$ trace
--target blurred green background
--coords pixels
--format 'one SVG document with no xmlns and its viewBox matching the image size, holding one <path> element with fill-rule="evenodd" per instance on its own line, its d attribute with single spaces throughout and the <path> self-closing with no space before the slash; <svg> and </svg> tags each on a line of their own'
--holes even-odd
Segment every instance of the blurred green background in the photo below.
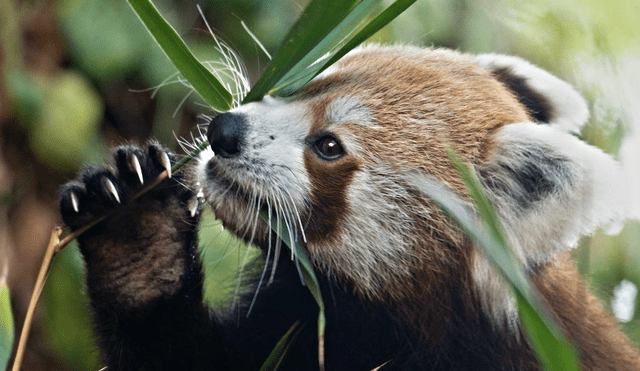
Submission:
<svg viewBox="0 0 640 371">
<path fill-rule="evenodd" d="M 57 186 L 72 178 L 80 165 L 105 159 L 108 146 L 127 141 L 143 141 L 152 136 L 178 151 L 175 137 L 189 137 L 200 120 L 198 114 L 213 114 L 189 89 L 170 77 L 176 72 L 124 0 L 0 0 L 0 237 L 0 258 L 10 261 L 9 281 L 17 324 L 20 328 L 51 228 L 58 222 L 54 199 Z M 375 42 L 447 47 L 473 53 L 493 52 L 519 55 L 572 83 L 589 101 L 593 114 L 581 137 L 624 160 L 627 155 L 618 153 L 626 136 L 633 135 L 634 124 L 640 130 L 636 105 L 640 108 L 640 3 L 636 0 L 538 0 L 526 2 L 511 0 L 421 0 L 373 38 Z M 307 2 L 300 0 L 220 0 L 197 2 L 192 0 L 166 1 L 153 1 L 201 60 L 216 59 L 211 38 L 195 6 L 199 4 L 215 33 L 237 51 L 247 67 L 252 82 L 269 61 L 241 25 L 242 20 L 272 54 Z M 101 369 L 91 330 L 87 300 L 82 293 L 82 261 L 75 246 L 69 246 L 55 259 L 38 310 L 23 370 L 96 370 Z M 614 289 L 624 280 L 629 288 L 640 283 L 640 223 L 629 222 L 610 235 L 601 232 L 583 241 L 576 254 L 577 267 L 610 309 Z M 217 301 L 233 290 L 233 279 L 246 254 L 207 212 L 201 231 L 207 275 L 207 299 Z M 634 341 L 640 341 L 640 324 L 634 312 L 621 325 Z"/>
</svg>

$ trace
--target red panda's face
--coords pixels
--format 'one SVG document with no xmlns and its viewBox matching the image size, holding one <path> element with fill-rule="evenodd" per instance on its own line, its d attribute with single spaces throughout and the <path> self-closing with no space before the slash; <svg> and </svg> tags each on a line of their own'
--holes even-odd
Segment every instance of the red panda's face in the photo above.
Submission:
<svg viewBox="0 0 640 371">
<path fill-rule="evenodd" d="M 502 56 L 480 56 L 475 58 L 449 51 L 408 48 L 370 48 L 352 52 L 289 99 L 266 97 L 261 101 L 243 106 L 213 119 L 208 134 L 215 157 L 210 151 L 202 155 L 196 176 L 217 216 L 235 233 L 268 249 L 268 228 L 258 221 L 257 209 L 267 209 L 275 222 L 287 226 L 298 239 L 304 242 L 313 262 L 363 296 L 375 299 L 402 298 L 421 286 L 426 287 L 453 264 L 470 272 L 476 282 L 495 280 L 473 251 L 463 260 L 456 251 L 465 243 L 460 233 L 430 203 L 419 197 L 402 176 L 407 169 L 419 169 L 462 196 L 465 190 L 446 154 L 449 146 L 474 167 L 486 185 L 503 218 L 537 224 L 544 211 L 541 200 L 550 204 L 554 215 L 571 200 L 578 202 L 579 195 L 561 194 L 576 176 L 563 149 L 552 141 L 555 133 L 536 133 L 551 128 L 563 136 L 586 119 L 586 105 L 569 85 L 521 60 Z M 523 261 L 535 264 L 550 258 L 537 247 L 523 246 L 540 236 L 518 242 L 518 227 L 505 227 L 514 237 L 517 252 Z M 535 142 L 513 140 L 523 131 L 531 131 Z M 554 163 L 547 166 L 541 155 L 554 152 Z M 528 199 L 523 193 L 532 189 L 540 194 Z M 539 129 L 541 119 L 548 120 L 546 128 Z M 551 85 L 547 92 L 539 86 Z M 535 217 L 526 213 L 535 209 Z M 553 185 L 542 190 L 541 185 Z"/>
</svg>

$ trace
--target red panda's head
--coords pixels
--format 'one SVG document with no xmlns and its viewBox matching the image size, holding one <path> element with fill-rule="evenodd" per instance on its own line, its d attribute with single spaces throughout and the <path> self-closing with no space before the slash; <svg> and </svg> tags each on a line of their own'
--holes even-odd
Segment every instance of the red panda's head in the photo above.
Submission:
<svg viewBox="0 0 640 371">
<path fill-rule="evenodd" d="M 273 221 L 289 227 L 293 236 L 305 241 L 312 263 L 360 295 L 371 300 L 403 300 L 408 297 L 428 295 L 432 287 L 458 274 L 491 316 L 500 322 L 514 315 L 510 296 L 490 264 L 433 204 L 419 195 L 407 180 L 407 170 L 418 169 L 465 199 L 465 189 L 446 155 L 449 146 L 476 171 L 494 204 L 515 251 L 528 270 L 547 262 L 559 252 L 573 247 L 578 237 L 618 215 L 613 201 L 617 192 L 604 182 L 617 176 L 617 164 L 603 153 L 572 136 L 588 118 L 586 102 L 568 84 L 518 58 L 495 55 L 469 56 L 450 51 L 401 47 L 366 47 L 353 51 L 290 98 L 265 97 L 262 101 L 242 106 L 213 119 L 207 132 L 213 150 L 202 154 L 196 177 L 217 217 L 238 236 L 269 248 L 268 228 L 258 221 L 258 208 L 269 210 Z"/>
</svg>

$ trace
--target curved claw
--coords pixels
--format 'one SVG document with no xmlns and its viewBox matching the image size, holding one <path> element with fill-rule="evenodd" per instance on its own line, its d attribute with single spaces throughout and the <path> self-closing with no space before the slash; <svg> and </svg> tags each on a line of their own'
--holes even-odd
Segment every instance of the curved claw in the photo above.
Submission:
<svg viewBox="0 0 640 371">
<path fill-rule="evenodd" d="M 160 156 L 160 160 L 162 165 L 165 169 L 167 172 L 168 179 L 169 178 L 171 178 L 172 174 L 171 165 L 170 160 L 166 152 L 161 152 Z"/>
<path fill-rule="evenodd" d="M 76 213 L 79 212 L 79 201 L 77 196 L 75 193 L 71 192 L 70 195 L 71 203 L 73 208 Z"/>
<path fill-rule="evenodd" d="M 138 157 L 134 154 L 130 157 L 131 164 L 133 168 L 137 174 L 141 184 L 144 184 L 144 180 L 143 176 L 142 171 Z"/>
<path fill-rule="evenodd" d="M 191 217 L 194 217 L 196 214 L 198 207 L 198 201 L 197 197 L 190 198 L 187 204 Z"/>
<path fill-rule="evenodd" d="M 121 203 L 117 190 L 115 186 L 111 181 L 110 179 L 106 178 L 104 178 L 104 185 L 107 191 L 113 195 L 115 199 L 118 203 Z"/>
</svg>

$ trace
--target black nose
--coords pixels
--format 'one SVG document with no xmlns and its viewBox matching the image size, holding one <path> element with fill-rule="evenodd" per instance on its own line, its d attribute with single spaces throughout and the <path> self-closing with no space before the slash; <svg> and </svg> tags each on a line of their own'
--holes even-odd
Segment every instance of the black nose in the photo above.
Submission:
<svg viewBox="0 0 640 371">
<path fill-rule="evenodd" d="M 214 153 L 223 157 L 231 157 L 240 153 L 247 125 L 244 115 L 235 113 L 228 112 L 216 116 L 210 123 L 207 132 L 207 137 Z"/>
</svg>

